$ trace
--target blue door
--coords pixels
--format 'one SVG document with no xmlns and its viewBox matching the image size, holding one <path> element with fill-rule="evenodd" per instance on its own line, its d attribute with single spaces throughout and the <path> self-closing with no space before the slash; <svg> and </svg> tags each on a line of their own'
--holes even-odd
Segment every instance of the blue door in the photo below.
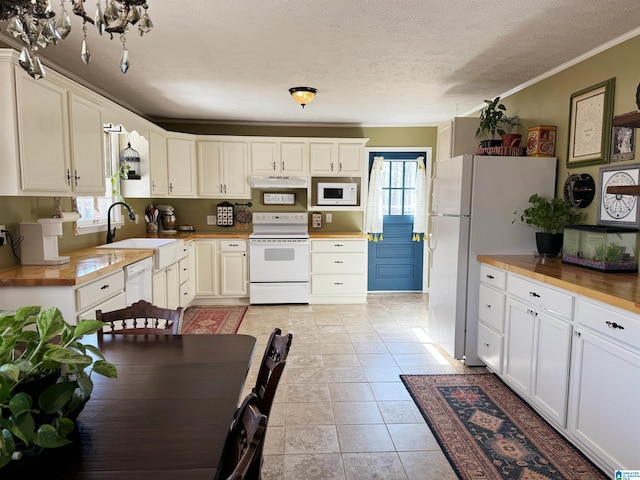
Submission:
<svg viewBox="0 0 640 480">
<path fill-rule="evenodd" d="M 383 240 L 376 242 L 370 240 L 368 252 L 368 291 L 421 291 L 423 278 L 423 241 L 413 241 L 412 237 L 415 206 L 415 180 L 418 166 L 417 159 L 420 155 L 427 158 L 425 152 L 370 152 L 369 157 L 369 168 L 370 170 L 375 156 L 384 156 L 383 185 L 384 203 Z"/>
</svg>

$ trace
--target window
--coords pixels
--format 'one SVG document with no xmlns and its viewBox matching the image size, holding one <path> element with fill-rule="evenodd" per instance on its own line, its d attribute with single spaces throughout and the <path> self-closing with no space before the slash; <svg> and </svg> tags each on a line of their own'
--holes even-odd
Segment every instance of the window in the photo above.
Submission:
<svg viewBox="0 0 640 480">
<path fill-rule="evenodd" d="M 383 186 L 383 201 L 384 215 L 414 215 L 416 198 L 415 193 L 417 168 L 418 164 L 416 160 L 385 160 L 383 166 L 382 180 Z"/>
<path fill-rule="evenodd" d="M 76 197 L 77 209 L 81 216 L 77 223 L 77 228 L 78 234 L 85 234 L 106 231 L 107 227 L 107 213 L 110 205 L 120 199 L 113 194 L 114 186 L 112 183 L 112 177 L 117 168 L 117 158 L 111 153 L 118 150 L 118 135 L 106 132 L 104 140 L 105 149 L 104 153 L 106 177 L 105 182 L 105 195 L 100 197 L 84 196 L 80 196 Z M 123 222 L 121 212 L 119 208 L 112 209 L 112 227 L 117 227 L 122 226 Z"/>
</svg>

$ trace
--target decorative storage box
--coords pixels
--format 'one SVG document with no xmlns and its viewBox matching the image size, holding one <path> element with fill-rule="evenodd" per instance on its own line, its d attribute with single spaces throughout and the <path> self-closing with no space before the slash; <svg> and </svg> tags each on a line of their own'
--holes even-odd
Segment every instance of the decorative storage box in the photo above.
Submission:
<svg viewBox="0 0 640 480">
<path fill-rule="evenodd" d="M 526 150 L 526 155 L 536 157 L 555 157 L 556 132 L 557 128 L 556 126 L 536 126 L 528 129 L 528 134 Z"/>
<path fill-rule="evenodd" d="M 637 262 L 636 253 L 639 229 L 607 227 L 585 225 L 565 226 L 564 233 L 562 259 L 563 263 L 567 263 L 605 272 L 637 272 Z"/>
</svg>

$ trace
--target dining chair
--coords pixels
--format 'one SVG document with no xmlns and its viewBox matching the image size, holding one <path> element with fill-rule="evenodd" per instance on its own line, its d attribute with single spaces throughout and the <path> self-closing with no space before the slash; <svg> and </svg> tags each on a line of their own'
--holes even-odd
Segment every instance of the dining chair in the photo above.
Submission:
<svg viewBox="0 0 640 480">
<path fill-rule="evenodd" d="M 271 334 L 262 359 L 255 384 L 252 391 L 257 397 L 256 403 L 261 413 L 265 415 L 269 416 L 279 382 L 286 364 L 286 360 L 292 343 L 293 334 L 282 335 L 281 329 L 275 328 Z"/>
<path fill-rule="evenodd" d="M 141 300 L 125 308 L 108 312 L 103 312 L 100 310 L 96 310 L 96 319 L 106 323 L 105 327 L 97 332 L 99 339 L 105 334 L 145 334 L 168 335 L 177 335 L 183 316 L 183 310 L 181 306 L 175 310 L 158 307 L 144 300 Z"/>
<path fill-rule="evenodd" d="M 220 465 L 216 476 L 217 480 L 257 480 L 261 478 L 262 452 L 266 432 L 267 416 L 261 413 L 256 404 L 257 398 L 256 394 L 249 394 L 247 401 L 243 403 L 243 407 L 227 436 L 224 447 Z"/>
</svg>

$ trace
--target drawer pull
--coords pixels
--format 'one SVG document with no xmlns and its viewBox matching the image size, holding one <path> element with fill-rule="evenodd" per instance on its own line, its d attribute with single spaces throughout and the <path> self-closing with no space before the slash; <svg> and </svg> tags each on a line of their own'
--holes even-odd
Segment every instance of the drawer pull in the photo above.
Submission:
<svg viewBox="0 0 640 480">
<path fill-rule="evenodd" d="M 102 290 L 108 289 L 109 288 L 109 284 L 106 284 L 102 286 L 99 288 Z"/>
<path fill-rule="evenodd" d="M 486 347 L 490 347 L 489 343 L 486 343 L 485 341 L 484 346 Z"/>
<path fill-rule="evenodd" d="M 540 295 L 535 292 L 531 292 L 530 290 L 529 295 L 532 297 L 536 298 L 540 298 Z"/>
<path fill-rule="evenodd" d="M 230 247 L 237 247 L 240 245 L 238 244 L 229 244 Z"/>
<path fill-rule="evenodd" d="M 334 282 L 334 285 L 343 285 L 343 283 L 341 282 Z"/>
<path fill-rule="evenodd" d="M 183 271 L 187 271 L 189 269 L 185 267 L 184 269 L 183 267 Z"/>
<path fill-rule="evenodd" d="M 490 309 L 491 307 L 491 305 L 489 304 L 487 304 L 485 305 L 487 309 Z"/>
<path fill-rule="evenodd" d="M 529 315 L 536 316 L 539 314 L 537 312 L 531 309 L 527 309 L 527 312 Z"/>
<path fill-rule="evenodd" d="M 341 261 L 334 261 L 335 264 L 342 264 L 345 262 Z"/>
<path fill-rule="evenodd" d="M 486 278 L 490 279 L 494 279 L 495 277 L 492 275 L 488 274 L 487 276 L 486 274 Z"/>
<path fill-rule="evenodd" d="M 609 328 L 619 329 L 623 329 L 625 328 L 621 325 L 614 322 L 607 321 L 605 322 Z"/>
<path fill-rule="evenodd" d="M 335 247 L 342 247 L 345 245 L 343 244 L 334 244 Z"/>
<path fill-rule="evenodd" d="M 572 334 L 576 337 L 580 337 L 581 335 L 581 333 L 577 331 L 576 331 Z"/>
</svg>

